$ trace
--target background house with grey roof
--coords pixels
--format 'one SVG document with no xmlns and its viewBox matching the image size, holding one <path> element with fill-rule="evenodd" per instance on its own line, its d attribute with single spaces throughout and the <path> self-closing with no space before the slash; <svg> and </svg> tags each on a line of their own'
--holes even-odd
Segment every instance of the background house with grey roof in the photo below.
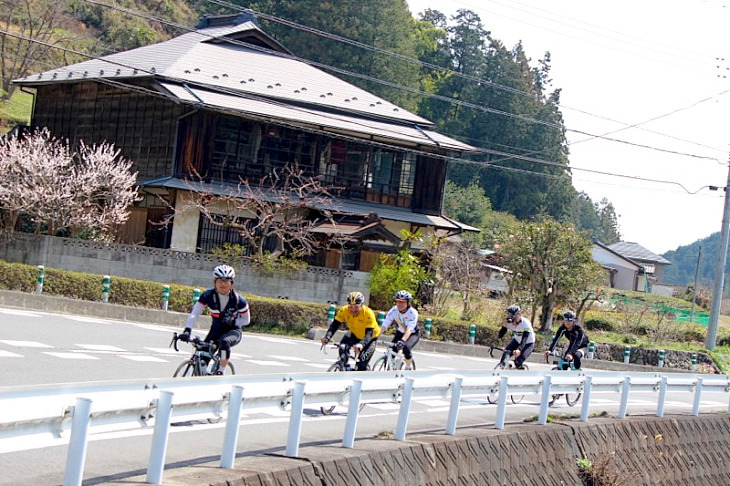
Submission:
<svg viewBox="0 0 730 486">
<path fill-rule="evenodd" d="M 73 144 L 113 142 L 124 157 L 132 160 L 144 198 L 134 207 L 120 241 L 185 252 L 203 252 L 226 243 L 241 242 L 234 229 L 222 230 L 194 209 L 175 213 L 171 211 L 197 191 L 222 194 L 244 178 L 253 184 L 279 166 L 294 165 L 336 191 L 329 207 L 312 207 L 310 212 L 332 211 L 350 219 L 360 217 L 363 230 L 350 228 L 357 244 L 340 247 L 338 255 L 322 254 L 312 256 L 310 263 L 365 272 L 375 259 L 364 254 L 397 249 L 392 235 L 400 236 L 402 230 L 452 234 L 477 230 L 441 215 L 448 159 L 476 149 L 434 131 L 432 122 L 295 58 L 287 49 L 262 31 L 251 17 L 206 17 L 197 28 L 167 41 L 94 59 L 14 80 L 26 91 L 31 87 L 35 95 L 32 126 L 49 128 L 55 136 L 69 139 Z M 172 225 L 159 225 L 174 214 Z M 373 231 L 372 224 L 382 225 L 383 231 Z"/>
<path fill-rule="evenodd" d="M 595 240 L 591 249 L 594 261 L 598 262 L 606 272 L 606 280 L 605 284 L 611 288 L 634 291 L 638 290 L 643 291 L 644 287 L 639 285 L 640 279 L 643 284 L 644 280 L 640 277 L 643 273 L 643 266 L 624 256 L 607 246 Z"/>
<path fill-rule="evenodd" d="M 592 250 L 594 260 L 600 263 L 609 271 L 611 280 L 611 287 L 624 290 L 633 290 L 647 292 L 659 295 L 671 296 L 673 292 L 673 286 L 663 284 L 664 268 L 672 262 L 654 253 L 635 242 L 619 242 L 607 246 L 595 241 Z"/>
</svg>

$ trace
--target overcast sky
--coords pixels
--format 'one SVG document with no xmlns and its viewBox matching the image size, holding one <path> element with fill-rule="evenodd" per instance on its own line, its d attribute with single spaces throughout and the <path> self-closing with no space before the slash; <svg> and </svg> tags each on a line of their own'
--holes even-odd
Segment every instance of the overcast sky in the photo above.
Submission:
<svg viewBox="0 0 730 486">
<path fill-rule="evenodd" d="M 478 13 L 486 30 L 510 48 L 520 41 L 535 67 L 546 51 L 551 51 L 553 89 L 561 88 L 561 104 L 568 136 L 574 187 L 587 193 L 596 203 L 605 197 L 615 205 L 623 240 L 635 242 L 658 254 L 706 237 L 721 230 L 725 192 L 709 190 L 706 186 L 724 187 L 727 183 L 730 136 L 730 9 L 723 1 L 677 0 L 591 0 L 407 0 L 414 16 L 428 7 L 450 15 L 462 8 Z"/>
</svg>

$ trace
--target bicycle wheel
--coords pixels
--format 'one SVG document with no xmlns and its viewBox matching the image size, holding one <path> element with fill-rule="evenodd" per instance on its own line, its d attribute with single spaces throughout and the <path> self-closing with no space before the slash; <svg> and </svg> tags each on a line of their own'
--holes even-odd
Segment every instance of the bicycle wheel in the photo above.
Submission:
<svg viewBox="0 0 730 486">
<path fill-rule="evenodd" d="M 385 356 L 381 356 L 381 357 L 377 359 L 374 363 L 372 367 L 372 370 L 377 371 L 386 371 L 387 369 L 387 361 Z"/>
<path fill-rule="evenodd" d="M 180 377 L 195 376 L 196 373 L 194 363 L 190 360 L 186 360 L 180 364 L 174 373 L 173 377 Z"/>
<path fill-rule="evenodd" d="M 496 393 L 491 393 L 487 394 L 487 399 L 488 403 L 493 404 L 497 402 L 498 398 L 498 393 L 494 392 Z M 504 369 L 504 367 L 500 361 L 495 367 L 494 369 L 497 370 Z"/>
<path fill-rule="evenodd" d="M 331 365 L 327 370 L 327 372 L 340 372 L 344 371 L 340 362 L 339 361 Z M 320 407 L 321 413 L 324 415 L 329 415 L 333 412 L 337 405 L 335 405 L 328 407 Z"/>
<path fill-rule="evenodd" d="M 581 393 L 569 393 L 565 394 L 567 404 L 572 407 L 573 406 L 578 402 L 581 396 Z"/>
<path fill-rule="evenodd" d="M 548 403 L 548 406 L 551 406 L 560 398 L 561 394 L 552 394 Z M 554 366 L 551 370 L 552 371 L 556 371 L 561 369 L 557 366 Z"/>
<path fill-rule="evenodd" d="M 510 398 L 513 404 L 519 404 L 523 400 L 525 395 L 523 394 L 519 394 L 521 395 L 510 395 Z M 523 363 L 521 369 L 526 371 L 530 369 L 528 367 L 527 365 Z M 512 363 L 510 363 L 510 369 L 516 369 Z"/>
</svg>

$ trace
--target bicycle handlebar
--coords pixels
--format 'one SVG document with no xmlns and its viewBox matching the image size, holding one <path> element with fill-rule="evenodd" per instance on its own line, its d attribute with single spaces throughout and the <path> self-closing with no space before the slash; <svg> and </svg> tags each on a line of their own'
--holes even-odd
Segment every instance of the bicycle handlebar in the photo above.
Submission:
<svg viewBox="0 0 730 486">
<path fill-rule="evenodd" d="M 490 345 L 490 349 L 489 351 L 490 357 L 495 358 L 494 353 L 495 351 L 499 351 L 501 353 L 507 353 L 510 357 L 511 355 L 512 357 L 513 351 L 498 347 Z"/>
</svg>

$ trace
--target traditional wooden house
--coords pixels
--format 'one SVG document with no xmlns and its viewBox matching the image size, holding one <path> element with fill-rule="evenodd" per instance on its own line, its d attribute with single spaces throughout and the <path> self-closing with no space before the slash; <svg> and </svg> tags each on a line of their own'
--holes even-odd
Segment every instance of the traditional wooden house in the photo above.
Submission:
<svg viewBox="0 0 730 486">
<path fill-rule="evenodd" d="M 32 126 L 49 128 L 53 134 L 77 143 L 113 142 L 123 156 L 133 161 L 144 199 L 134 208 L 122 241 L 189 252 L 207 251 L 228 242 L 238 243 L 235 230 L 218 227 L 194 209 L 174 213 L 172 225 L 158 225 L 194 191 L 228 195 L 240 180 L 256 181 L 276 167 L 293 163 L 326 185 L 339 187 L 330 207 L 311 208 L 315 211 L 330 211 L 347 218 L 346 229 L 356 242 L 332 253 L 313 256 L 314 261 L 336 268 L 369 270 L 373 257 L 362 258 L 367 252 L 395 250 L 402 230 L 456 234 L 474 229 L 441 215 L 448 160 L 474 148 L 433 131 L 433 123 L 301 61 L 259 28 L 253 17 L 206 17 L 195 29 L 164 42 L 90 60 L 14 80 L 21 89 L 35 93 Z"/>
</svg>

